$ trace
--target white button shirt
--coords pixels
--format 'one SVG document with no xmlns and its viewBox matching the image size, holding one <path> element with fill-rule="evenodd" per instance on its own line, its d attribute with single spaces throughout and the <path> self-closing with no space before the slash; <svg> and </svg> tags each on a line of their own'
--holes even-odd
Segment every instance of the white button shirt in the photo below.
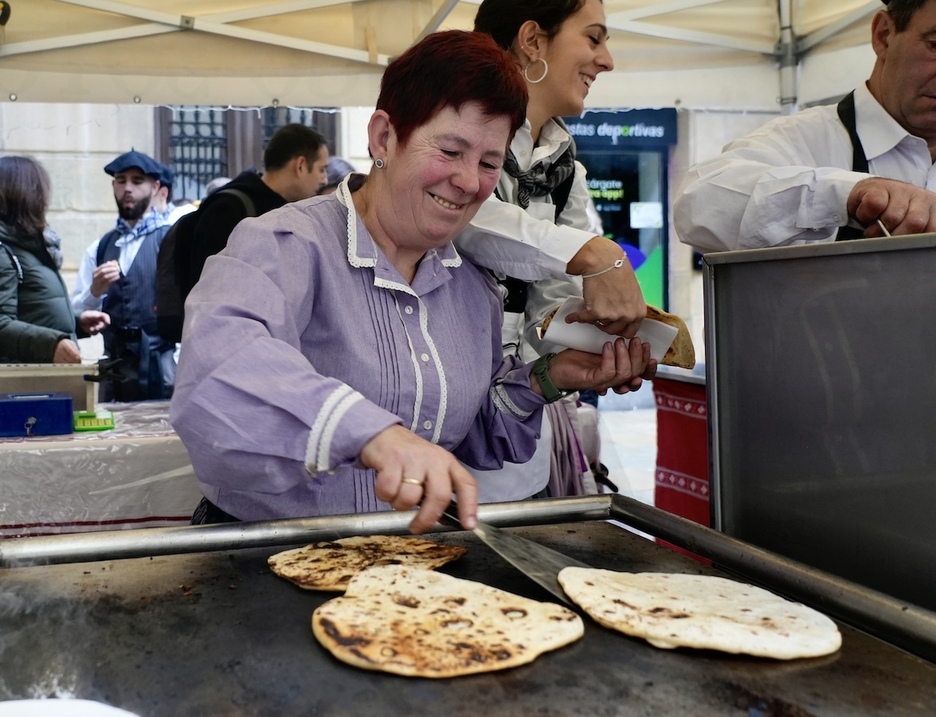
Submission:
<svg viewBox="0 0 936 717">
<path fill-rule="evenodd" d="M 686 176 L 674 202 L 674 224 L 681 241 L 705 252 L 833 241 L 840 226 L 847 224 L 847 199 L 855 184 L 870 175 L 851 171 L 854 150 L 846 129 L 838 118 L 835 105 L 812 108 L 773 120 L 746 136 L 728 144 L 721 155 L 693 166 Z M 857 130 L 873 175 L 902 181 L 936 191 L 936 176 L 926 141 L 906 133 L 862 84 L 855 92 Z"/>
</svg>

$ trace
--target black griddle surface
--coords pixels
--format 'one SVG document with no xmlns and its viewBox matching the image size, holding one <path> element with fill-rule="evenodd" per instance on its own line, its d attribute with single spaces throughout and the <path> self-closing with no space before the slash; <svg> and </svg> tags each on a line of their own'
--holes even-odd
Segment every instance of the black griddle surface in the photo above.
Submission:
<svg viewBox="0 0 936 717">
<path fill-rule="evenodd" d="M 360 670 L 337 661 L 316 642 L 310 627 L 311 611 L 334 594 L 305 591 L 270 573 L 266 560 L 279 549 L 265 548 L 176 556 L 12 569 L 0 572 L 0 699 L 69 696 L 102 701 L 147 717 L 273 715 L 280 717 L 320 715 L 487 717 L 604 715 L 786 717 L 888 715 L 932 715 L 936 697 L 936 666 L 855 630 L 843 626 L 843 647 L 836 655 L 809 660 L 777 661 L 686 649 L 668 651 L 606 629 L 587 619 L 584 639 L 521 667 L 482 675 L 440 680 L 409 678 Z M 719 573 L 608 522 L 592 522 L 510 529 L 596 567 L 627 571 Z M 432 538 L 469 547 L 469 554 L 441 570 L 540 600 L 550 597 L 468 533 L 442 533 Z"/>
</svg>

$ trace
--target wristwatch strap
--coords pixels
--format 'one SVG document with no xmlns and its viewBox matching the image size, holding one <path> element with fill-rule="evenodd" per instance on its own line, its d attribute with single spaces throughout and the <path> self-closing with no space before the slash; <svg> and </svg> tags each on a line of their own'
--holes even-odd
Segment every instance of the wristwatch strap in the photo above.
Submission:
<svg viewBox="0 0 936 717">
<path fill-rule="evenodd" d="M 557 388 L 550 377 L 548 372 L 549 366 L 556 353 L 549 353 L 542 356 L 535 361 L 533 367 L 532 374 L 536 377 L 544 397 L 547 403 L 552 403 L 572 393 L 571 391 L 565 391 Z"/>
</svg>

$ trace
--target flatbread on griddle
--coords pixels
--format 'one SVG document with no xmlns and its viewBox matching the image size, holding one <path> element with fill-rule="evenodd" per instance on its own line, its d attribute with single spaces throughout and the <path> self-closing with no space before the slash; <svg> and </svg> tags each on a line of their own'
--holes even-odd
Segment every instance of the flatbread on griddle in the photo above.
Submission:
<svg viewBox="0 0 936 717">
<path fill-rule="evenodd" d="M 568 567 L 560 572 L 558 578 L 563 590 L 595 620 L 606 627 L 643 639 L 660 648 L 690 647 L 782 659 L 815 657 L 835 652 L 841 646 L 841 636 L 834 622 L 817 611 L 754 586 L 714 576 L 656 573 L 626 573 L 595 569 Z"/>
<path fill-rule="evenodd" d="M 345 590 L 351 578 L 362 570 L 370 566 L 402 564 L 434 569 L 459 558 L 468 550 L 464 547 L 441 544 L 425 539 L 401 536 L 357 536 L 326 542 L 321 542 L 275 554 L 268 559 L 268 563 L 274 573 L 294 583 L 303 589 L 341 592 Z"/>
<path fill-rule="evenodd" d="M 403 566 L 381 566 L 364 570 L 352 579 L 344 596 L 331 599 L 316 609 L 312 616 L 312 629 L 317 640 L 338 659 L 357 667 L 408 676 L 443 678 L 500 670 L 528 663 L 544 652 L 556 649 L 580 638 L 584 630 L 582 619 L 572 611 L 555 604 L 535 601 L 482 584 L 423 569 Z"/>
</svg>

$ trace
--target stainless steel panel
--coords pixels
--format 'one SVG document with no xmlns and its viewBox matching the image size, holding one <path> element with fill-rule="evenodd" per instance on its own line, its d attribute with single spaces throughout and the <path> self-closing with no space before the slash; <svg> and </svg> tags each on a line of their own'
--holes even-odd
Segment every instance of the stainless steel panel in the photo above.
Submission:
<svg viewBox="0 0 936 717">
<path fill-rule="evenodd" d="M 936 610 L 936 572 L 920 568 L 936 564 L 936 380 L 936 323 L 928 317 L 936 301 L 936 234 L 909 237 L 730 252 L 706 256 L 707 363 L 712 447 L 712 489 L 717 527 L 731 535 L 924 607 Z"/>
</svg>

